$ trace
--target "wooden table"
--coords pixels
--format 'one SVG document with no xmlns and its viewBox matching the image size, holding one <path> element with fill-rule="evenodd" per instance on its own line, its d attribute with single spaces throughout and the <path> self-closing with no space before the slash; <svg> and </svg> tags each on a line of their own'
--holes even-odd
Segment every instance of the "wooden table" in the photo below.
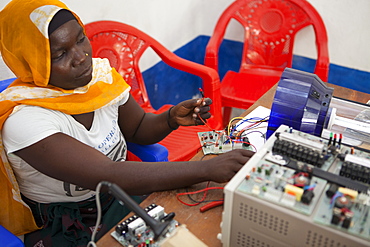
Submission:
<svg viewBox="0 0 370 247">
<path fill-rule="evenodd" d="M 139 205 L 144 208 L 153 203 L 163 206 L 166 213 L 174 212 L 176 214 L 175 219 L 180 223 L 186 225 L 189 230 L 209 247 L 220 247 L 222 246 L 221 242 L 217 239 L 217 234 L 221 232 L 220 226 L 222 214 L 222 207 L 217 207 L 203 213 L 199 211 L 200 208 L 203 204 L 191 207 L 183 204 L 178 201 L 176 197 L 177 193 L 185 192 L 185 189 L 178 189 L 169 191 L 153 193 Z M 331 84 L 327 84 L 334 89 L 334 96 L 358 102 L 365 103 L 370 99 L 370 95 Z M 275 85 L 247 110 L 241 116 L 245 116 L 259 106 L 263 106 L 270 109 L 272 104 L 277 85 Z M 97 246 L 122 247 L 119 243 L 110 236 L 110 233 L 113 229 L 97 242 Z M 223 197 L 223 190 L 210 190 L 207 195 L 207 200 L 219 199 Z M 188 188 L 189 191 L 195 191 L 206 187 L 206 183 L 201 183 Z M 204 155 L 201 151 L 191 159 L 194 160 L 199 160 Z M 212 183 L 211 182 L 210 187 L 221 186 L 220 184 Z M 212 158 L 207 156 L 205 159 Z"/>
</svg>

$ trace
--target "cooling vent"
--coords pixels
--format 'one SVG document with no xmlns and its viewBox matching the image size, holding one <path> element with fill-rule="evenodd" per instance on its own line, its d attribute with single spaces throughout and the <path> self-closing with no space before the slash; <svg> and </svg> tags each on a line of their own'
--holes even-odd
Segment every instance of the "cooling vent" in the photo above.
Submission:
<svg viewBox="0 0 370 247">
<path fill-rule="evenodd" d="M 265 243 L 262 241 L 258 239 L 256 239 L 252 236 L 250 236 L 240 232 L 238 232 L 237 237 L 236 243 L 238 247 L 274 247 L 269 244 Z"/>
<path fill-rule="evenodd" d="M 241 217 L 248 221 L 252 221 L 254 223 L 264 227 L 268 229 L 283 235 L 288 235 L 289 227 L 289 222 L 283 219 L 282 219 L 275 215 L 269 214 L 255 207 L 249 206 L 247 204 L 241 203 L 239 209 L 239 217 Z"/>
<path fill-rule="evenodd" d="M 316 232 L 308 231 L 307 234 L 306 239 L 306 243 L 305 243 L 307 247 L 352 247 L 341 243 L 336 240 L 329 238 L 326 237 Z"/>
</svg>

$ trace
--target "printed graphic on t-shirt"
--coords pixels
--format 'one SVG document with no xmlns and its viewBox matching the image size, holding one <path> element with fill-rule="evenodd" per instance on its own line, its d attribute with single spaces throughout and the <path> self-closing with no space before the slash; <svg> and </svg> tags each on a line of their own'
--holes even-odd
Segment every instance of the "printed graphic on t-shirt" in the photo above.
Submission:
<svg viewBox="0 0 370 247">
<path fill-rule="evenodd" d="M 117 145 L 123 138 L 122 139 L 122 134 L 119 128 L 118 124 L 116 120 L 112 120 L 112 125 L 109 132 L 106 134 L 100 143 L 100 144 L 95 147 L 96 149 L 105 154 L 110 153 L 113 147 Z"/>
<path fill-rule="evenodd" d="M 66 195 L 71 197 L 76 196 L 83 195 L 87 193 L 83 191 L 89 190 L 82 187 L 65 182 L 63 184 L 64 190 L 66 193 Z"/>
<path fill-rule="evenodd" d="M 125 141 L 123 141 L 123 136 L 121 132 L 119 130 L 119 140 L 116 146 L 108 153 L 105 155 L 108 157 L 112 160 L 117 162 L 118 161 L 125 161 L 126 157 L 127 146 Z"/>
</svg>

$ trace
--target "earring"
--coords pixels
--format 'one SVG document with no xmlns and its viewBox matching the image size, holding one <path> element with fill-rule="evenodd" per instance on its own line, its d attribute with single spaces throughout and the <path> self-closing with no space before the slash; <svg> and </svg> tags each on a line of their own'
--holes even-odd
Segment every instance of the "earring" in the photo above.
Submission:
<svg viewBox="0 0 370 247">
<path fill-rule="evenodd" d="M 85 53 L 85 56 L 89 56 L 89 54 L 87 53 Z"/>
</svg>

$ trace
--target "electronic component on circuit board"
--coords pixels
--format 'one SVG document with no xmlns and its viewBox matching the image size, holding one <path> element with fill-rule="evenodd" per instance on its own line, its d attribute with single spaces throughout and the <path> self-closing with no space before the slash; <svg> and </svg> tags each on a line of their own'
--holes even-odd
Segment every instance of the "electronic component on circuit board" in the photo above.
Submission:
<svg viewBox="0 0 370 247">
<path fill-rule="evenodd" d="M 199 140 L 204 153 L 205 154 L 219 154 L 224 153 L 230 151 L 234 149 L 242 149 L 253 150 L 253 147 L 252 147 L 248 137 L 244 135 L 239 136 L 237 131 L 231 136 L 227 134 L 225 130 L 221 130 L 219 131 L 198 132 L 198 136 Z"/>
<path fill-rule="evenodd" d="M 174 218 L 176 214 L 172 213 L 166 214 L 163 207 L 155 204 L 152 204 L 144 209 L 147 214 L 155 220 L 159 222 L 169 222 L 165 230 L 161 235 L 156 237 L 155 234 L 151 228 L 142 218 L 135 214 L 122 222 L 116 225 L 115 230 L 110 235 L 117 240 L 123 247 L 156 247 L 163 246 L 161 247 L 183 246 L 206 247 L 206 245 L 188 230 L 184 224 L 180 225 Z M 186 243 L 183 242 L 185 238 Z"/>
<path fill-rule="evenodd" d="M 163 236 L 156 240 L 154 238 L 154 234 L 144 220 L 136 215 L 135 215 L 116 225 L 115 231 L 111 233 L 114 238 L 125 247 L 138 246 L 148 246 L 153 247 L 160 246 L 159 244 L 164 240 Z M 151 217 L 158 221 L 171 221 L 167 230 L 168 234 L 172 232 L 178 227 L 178 222 L 172 218 L 174 218 L 174 213 L 166 214 L 163 207 L 155 204 L 152 204 L 144 209 Z"/>
<path fill-rule="evenodd" d="M 224 246 L 239 246 L 244 241 L 246 247 L 251 239 L 262 246 L 288 246 L 292 244 L 299 246 L 369 246 L 370 240 L 370 151 L 351 147 L 342 144 L 338 139 L 343 137 L 339 134 L 333 139 L 328 140 L 296 130 L 282 125 L 243 167 L 225 187 L 224 192 L 225 196 L 221 240 Z M 325 242 L 318 244 L 318 238 Z"/>
</svg>

